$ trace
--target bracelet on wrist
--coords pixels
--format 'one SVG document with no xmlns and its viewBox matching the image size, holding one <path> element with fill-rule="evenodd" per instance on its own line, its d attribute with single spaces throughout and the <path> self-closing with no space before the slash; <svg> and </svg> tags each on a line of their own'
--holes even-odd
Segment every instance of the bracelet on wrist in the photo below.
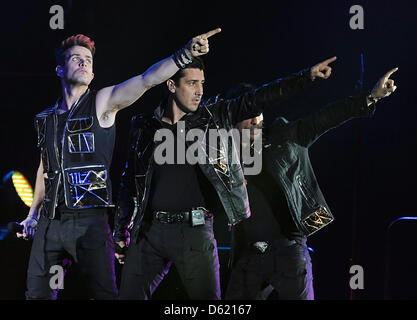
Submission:
<svg viewBox="0 0 417 320">
<path fill-rule="evenodd" d="M 173 53 L 173 59 L 178 68 L 182 69 L 186 67 L 185 66 L 193 61 L 190 51 L 185 48 L 182 48 Z"/>
</svg>

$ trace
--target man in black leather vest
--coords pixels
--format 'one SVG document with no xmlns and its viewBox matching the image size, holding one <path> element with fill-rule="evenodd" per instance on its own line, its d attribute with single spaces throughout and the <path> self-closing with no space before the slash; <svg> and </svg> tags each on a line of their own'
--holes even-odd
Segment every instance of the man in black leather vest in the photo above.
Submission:
<svg viewBox="0 0 417 320">
<path fill-rule="evenodd" d="M 297 300 L 314 299 L 312 264 L 306 241 L 308 236 L 328 225 L 334 219 L 320 189 L 308 156 L 308 149 L 322 134 L 352 118 L 372 116 L 375 111 L 375 102 L 380 99 L 386 97 L 396 90 L 394 81 L 388 78 L 398 69 L 393 69 L 383 76 L 371 91 L 331 104 L 307 118 L 291 122 L 283 118 L 276 119 L 271 126 L 263 127 L 263 115 L 239 122 L 236 128 L 249 130 L 251 141 L 262 139 L 263 146 L 255 150 L 251 144 L 241 146 L 262 154 L 262 170 L 260 174 L 245 176 L 252 215 L 251 217 L 233 229 L 233 266 L 225 299 L 266 299 L 274 288 L 274 293 L 268 298 Z M 236 96 L 241 90 L 248 91 L 252 86 L 248 84 L 244 84 L 229 93 L 229 97 Z"/>
<path fill-rule="evenodd" d="M 65 39 L 57 53 L 57 62 L 56 73 L 62 83 L 62 98 L 58 99 L 55 106 L 44 111 L 35 117 L 35 123 L 38 134 L 38 146 L 41 152 L 41 160 L 37 174 L 34 199 L 27 218 L 21 223 L 24 231 L 17 236 L 27 239 L 34 237 L 27 275 L 27 299 L 55 299 L 59 289 L 63 288 L 63 277 L 66 268 L 73 261 L 79 264 L 86 277 L 91 299 L 115 299 L 118 295 L 115 281 L 113 240 L 108 223 L 107 211 L 112 207 L 111 190 L 109 171 L 115 139 L 115 119 L 117 112 L 131 105 L 137 100 L 150 88 L 166 80 L 185 65 L 192 62 L 194 58 L 208 52 L 208 38 L 221 30 L 217 29 L 191 39 L 186 46 L 167 58 L 153 65 L 145 72 L 122 83 L 96 91 L 88 88 L 94 76 L 93 69 L 94 41 L 83 35 L 76 35 Z"/>
<path fill-rule="evenodd" d="M 232 226 L 250 217 L 248 201 L 241 164 L 233 161 L 233 147 L 225 148 L 229 141 L 219 132 L 231 130 L 240 121 L 259 115 L 265 106 L 281 100 L 311 83 L 317 78 L 329 78 L 331 69 L 328 65 L 335 57 L 284 79 L 278 79 L 236 99 L 227 100 L 217 97 L 202 102 L 204 80 L 204 65 L 196 59 L 192 64 L 186 66 L 166 82 L 170 94 L 156 109 L 153 117 L 137 116 L 132 119 L 128 158 L 123 175 L 115 220 L 114 237 L 118 247 L 125 248 L 130 236 L 130 243 L 126 254 L 120 249 L 116 257 L 124 264 L 120 292 L 121 299 L 149 299 L 174 262 L 190 299 L 220 299 L 219 264 L 216 241 L 213 232 L 213 208 L 220 201 Z M 197 149 L 202 151 L 201 157 L 187 151 L 194 144 L 186 138 L 193 131 L 202 133 L 202 140 Z M 172 147 L 172 162 L 161 163 L 158 159 L 161 155 L 159 151 L 162 144 Z M 174 136 L 171 142 L 161 142 L 158 137 L 162 132 L 167 132 Z M 219 133 L 220 144 L 210 142 L 210 132 Z"/>
</svg>

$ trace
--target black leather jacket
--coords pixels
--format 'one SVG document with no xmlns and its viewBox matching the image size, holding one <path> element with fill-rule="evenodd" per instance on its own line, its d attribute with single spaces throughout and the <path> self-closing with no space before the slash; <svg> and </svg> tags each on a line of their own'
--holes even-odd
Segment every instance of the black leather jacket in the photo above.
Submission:
<svg viewBox="0 0 417 320">
<path fill-rule="evenodd" d="M 136 241 L 143 216 L 145 212 L 149 195 L 153 170 L 153 157 L 156 146 L 154 139 L 155 132 L 161 128 L 161 120 L 163 113 L 162 103 L 155 111 L 155 117 L 149 118 L 138 116 L 132 119 L 131 130 L 129 140 L 129 149 L 127 162 L 121 180 L 121 185 L 115 218 L 114 241 L 125 241 L 130 230 L 132 240 Z M 265 106 L 272 104 L 311 83 L 310 70 L 307 69 L 284 79 L 278 79 L 232 100 L 224 100 L 218 96 L 200 104 L 196 112 L 185 115 L 181 120 L 185 120 L 185 129 L 199 128 L 203 130 L 210 129 L 223 129 L 230 130 L 240 121 L 254 117 L 260 114 Z M 232 164 L 231 148 L 228 148 L 227 157 L 229 161 L 226 167 L 211 159 L 208 164 L 199 164 L 202 171 L 216 191 L 227 215 L 230 225 L 234 225 L 250 216 L 250 211 L 247 193 L 244 181 L 243 171 L 240 163 Z"/>
<path fill-rule="evenodd" d="M 284 193 L 287 200 L 289 211 L 296 226 L 301 233 L 308 236 L 319 230 L 333 221 L 333 216 L 326 202 L 320 189 L 309 158 L 308 149 L 320 136 L 329 130 L 338 126 L 351 118 L 369 116 L 373 115 L 375 108 L 374 104 L 367 106 L 365 93 L 355 97 L 350 97 L 339 102 L 333 103 L 308 118 L 290 122 L 283 118 L 278 118 L 269 129 L 265 131 L 265 142 L 263 152 L 263 166 L 262 170 L 266 170 L 273 177 Z"/>
</svg>

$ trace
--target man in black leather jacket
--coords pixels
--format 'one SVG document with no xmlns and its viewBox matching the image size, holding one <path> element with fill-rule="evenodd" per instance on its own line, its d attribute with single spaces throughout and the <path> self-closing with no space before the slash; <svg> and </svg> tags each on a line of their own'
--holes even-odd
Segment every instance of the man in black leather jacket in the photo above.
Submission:
<svg viewBox="0 0 417 320">
<path fill-rule="evenodd" d="M 133 117 L 129 142 L 129 152 L 125 170 L 123 174 L 115 221 L 114 239 L 119 249 L 116 256 L 121 264 L 125 262 L 122 272 L 120 295 L 121 299 L 149 299 L 173 263 L 176 267 L 190 299 L 220 299 L 219 266 L 216 243 L 213 233 L 212 198 L 220 200 L 228 217 L 230 225 L 234 225 L 250 216 L 249 206 L 242 168 L 240 162 L 234 163 L 232 159 L 233 148 L 226 149 L 224 144 L 220 143 L 216 150 L 218 157 L 213 157 L 206 146 L 199 146 L 207 152 L 204 156 L 208 163 L 191 164 L 187 158 L 187 163 L 180 163 L 181 153 L 179 146 L 191 130 L 198 129 L 204 134 L 211 130 L 218 131 L 222 129 L 230 130 L 240 121 L 257 116 L 262 112 L 264 106 L 277 101 L 304 87 L 317 78 L 329 78 L 331 71 L 328 64 L 337 59 L 334 57 L 285 79 L 279 79 L 235 99 L 225 100 L 218 97 L 201 103 L 205 75 L 202 60 L 196 59 L 166 82 L 170 96 L 156 109 L 154 117 Z M 175 150 L 174 163 L 168 164 L 157 161 L 158 148 L 163 144 L 157 139 L 166 131 L 175 136 L 172 141 Z M 130 234 L 130 244 L 125 258 L 123 250 Z M 188 148 L 190 141 L 185 141 Z"/>
<path fill-rule="evenodd" d="M 352 118 L 372 116 L 375 110 L 375 101 L 390 95 L 396 88 L 393 81 L 388 78 L 397 69 L 393 69 L 381 78 L 372 91 L 331 104 L 322 110 L 313 114 L 308 118 L 290 122 L 283 118 L 277 118 L 270 127 L 263 128 L 263 115 L 237 123 L 237 129 L 249 129 L 250 140 L 262 139 L 263 147 L 255 151 L 250 143 L 241 147 L 253 149 L 250 151 L 262 153 L 262 171 L 259 175 L 245 176 L 252 215 L 251 218 L 236 226 L 233 231 L 233 266 L 226 294 L 226 299 L 265 299 L 274 288 L 276 293 L 270 297 L 277 299 L 314 299 L 312 265 L 306 242 L 308 236 L 324 227 L 332 221 L 333 217 L 320 189 L 310 162 L 308 152 L 309 148 L 322 134 Z M 248 90 L 249 85 L 242 85 L 234 91 Z M 230 91 L 229 95 L 237 94 Z"/>
<path fill-rule="evenodd" d="M 94 42 L 87 36 L 80 34 L 66 38 L 56 52 L 57 63 L 56 72 L 62 88 L 62 94 L 53 107 L 45 110 L 34 117 L 38 136 L 38 146 L 40 150 L 40 163 L 37 171 L 34 198 L 27 217 L 21 222 L 22 231 L 16 235 L 27 240 L 33 239 L 27 274 L 27 299 L 56 299 L 58 292 L 63 286 L 64 274 L 72 261 L 78 264 L 87 279 L 86 284 L 90 292 L 89 297 L 100 299 L 114 299 L 118 296 L 114 268 L 114 248 L 112 244 L 112 236 L 108 222 L 108 208 L 113 207 L 109 170 L 115 141 L 115 119 L 118 112 L 134 103 L 149 89 L 167 80 L 185 64 L 191 62 L 194 57 L 208 53 L 208 38 L 222 30 L 216 29 L 193 38 L 182 48 L 169 57 L 154 64 L 144 72 L 123 82 L 97 90 L 91 90 L 90 85 L 94 77 L 93 68 Z M 54 284 L 54 278 L 60 280 Z"/>
</svg>

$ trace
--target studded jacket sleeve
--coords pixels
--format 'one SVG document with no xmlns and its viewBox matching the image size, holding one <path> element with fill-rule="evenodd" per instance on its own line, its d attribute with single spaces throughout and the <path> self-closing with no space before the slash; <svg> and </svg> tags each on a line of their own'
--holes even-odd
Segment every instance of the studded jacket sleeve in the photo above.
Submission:
<svg viewBox="0 0 417 320">
<path fill-rule="evenodd" d="M 288 123 L 285 130 L 281 130 L 279 126 L 274 126 L 271 131 L 272 135 L 276 139 L 287 139 L 305 147 L 309 147 L 322 135 L 331 129 L 338 127 L 348 120 L 359 117 L 368 117 L 373 115 L 375 111 L 375 105 L 373 104 L 367 107 L 366 96 L 370 92 L 366 92 L 356 96 L 349 97 L 339 101 L 331 103 L 319 111 L 314 113 L 309 117 Z"/>
<path fill-rule="evenodd" d="M 124 243 L 129 236 L 128 229 L 135 207 L 134 197 L 135 195 L 134 168 L 135 144 L 138 132 L 138 127 L 137 129 L 135 123 L 136 118 L 132 117 L 131 126 L 129 135 L 127 159 L 125 165 L 121 178 L 115 216 L 113 237 L 115 242 L 124 241 Z"/>
<path fill-rule="evenodd" d="M 254 90 L 245 93 L 236 98 L 228 100 L 217 97 L 216 101 L 211 101 L 207 105 L 213 109 L 219 119 L 226 121 L 228 125 L 232 127 L 242 120 L 249 119 L 257 116 L 262 113 L 265 107 L 272 104 L 276 104 L 300 90 L 306 87 L 312 83 L 310 72 L 310 69 L 305 69 L 301 71 L 285 78 L 280 78 L 259 87 Z"/>
</svg>

